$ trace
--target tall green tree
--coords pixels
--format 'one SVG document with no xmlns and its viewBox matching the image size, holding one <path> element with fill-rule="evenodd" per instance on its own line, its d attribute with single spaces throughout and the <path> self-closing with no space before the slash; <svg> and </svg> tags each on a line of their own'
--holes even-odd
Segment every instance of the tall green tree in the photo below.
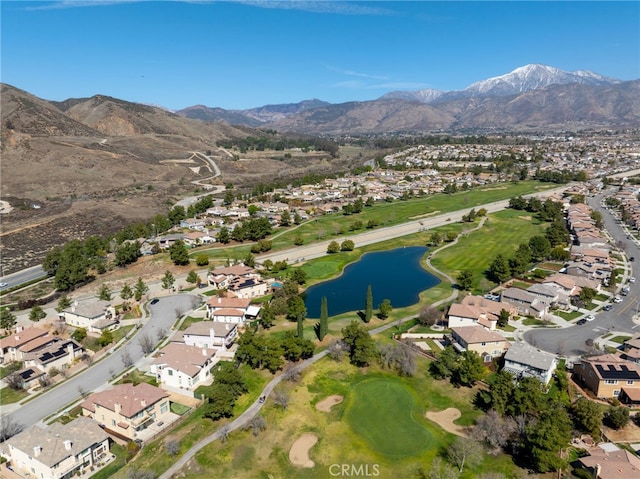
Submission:
<svg viewBox="0 0 640 479">
<path fill-rule="evenodd" d="M 143 296 L 149 291 L 149 289 L 145 282 L 143 281 L 141 277 L 138 277 L 137 281 L 134 288 L 134 299 L 138 302 L 142 300 Z"/>
<path fill-rule="evenodd" d="M 103 283 L 99 289 L 98 298 L 103 301 L 111 301 L 112 297 L 111 291 L 109 287 L 104 283 Z"/>
<path fill-rule="evenodd" d="M 171 289 L 173 286 L 175 282 L 175 278 L 171 271 L 167 270 L 167 272 L 166 270 L 162 279 L 162 288 L 165 289 Z"/>
<path fill-rule="evenodd" d="M 388 318 L 388 317 L 391 312 L 393 308 L 392 307 L 391 301 L 389 299 L 385 299 L 380 303 L 379 308 L 379 314 L 380 319 L 384 319 Z"/>
<path fill-rule="evenodd" d="M 365 302 L 364 321 L 369 324 L 373 314 L 373 300 L 372 289 L 371 285 L 368 285 Z"/>
<path fill-rule="evenodd" d="M 318 337 L 319 340 L 322 341 L 328 332 L 328 305 L 327 296 L 323 296 L 321 302 L 320 313 L 320 317 Z"/>
<path fill-rule="evenodd" d="M 60 297 L 57 304 L 56 310 L 57 312 L 61 312 L 70 307 L 72 303 L 71 299 L 65 294 L 65 295 L 60 296 Z"/>
<path fill-rule="evenodd" d="M 188 251 L 185 244 L 182 240 L 176 240 L 169 248 L 169 252 L 171 260 L 173 261 L 175 265 L 185 265 L 189 264 L 189 258 Z"/>
<path fill-rule="evenodd" d="M 29 316 L 30 321 L 37 322 L 46 317 L 46 313 L 42 308 L 42 307 L 38 305 L 35 305 L 31 308 Z"/>
<path fill-rule="evenodd" d="M 304 317 L 302 316 L 298 316 L 297 319 L 297 337 L 300 338 L 304 338 L 304 326 L 303 321 L 304 323 Z"/>
<path fill-rule="evenodd" d="M 470 291 L 472 287 L 473 283 L 473 272 L 469 270 L 463 270 L 458 274 L 457 279 L 458 286 L 465 291 Z"/>
<path fill-rule="evenodd" d="M 488 278 L 492 281 L 497 283 L 501 283 L 505 282 L 511 278 L 511 271 L 507 260 L 502 254 L 498 254 L 489 267 L 487 274 Z"/>
<path fill-rule="evenodd" d="M 120 294 L 121 299 L 125 301 L 129 300 L 133 297 L 134 293 L 131 287 L 127 284 L 125 284 L 122 288 Z"/>
<path fill-rule="evenodd" d="M 221 228 L 216 236 L 216 239 L 219 243 L 224 244 L 228 244 L 231 240 L 231 235 L 228 228 L 224 226 Z"/>
<path fill-rule="evenodd" d="M 306 318 L 307 310 L 303 300 L 301 296 L 297 295 L 290 297 L 287 301 L 287 319 L 298 322 Z"/>
<path fill-rule="evenodd" d="M 350 358 L 351 363 L 359 367 L 367 366 L 373 358 L 375 354 L 375 343 L 363 326 L 356 321 L 352 321 L 349 325 L 342 329 L 343 341 L 348 345 Z"/>
</svg>

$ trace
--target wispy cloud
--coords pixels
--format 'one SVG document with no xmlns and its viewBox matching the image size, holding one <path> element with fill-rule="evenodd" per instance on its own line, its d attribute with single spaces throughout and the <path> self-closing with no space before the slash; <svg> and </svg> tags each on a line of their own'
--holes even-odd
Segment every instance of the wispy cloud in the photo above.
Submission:
<svg viewBox="0 0 640 479">
<path fill-rule="evenodd" d="M 416 82 L 406 82 L 402 81 L 379 83 L 370 83 L 360 80 L 346 80 L 344 81 L 336 82 L 330 85 L 331 88 L 336 88 L 360 90 L 417 90 L 433 88 L 431 84 Z"/>
<path fill-rule="evenodd" d="M 294 10 L 299 10 L 317 13 L 328 13 L 346 15 L 360 15 L 381 16 L 394 15 L 397 13 L 391 9 L 362 4 L 357 2 L 353 2 L 322 0 L 289 0 L 234 0 L 237 2 L 262 8 Z"/>
<path fill-rule="evenodd" d="M 355 2 L 350 2 L 314 0 L 230 0 L 231 2 L 244 4 L 260 8 L 290 10 L 297 10 L 318 13 L 328 13 L 346 15 L 388 16 L 398 13 L 387 8 L 365 5 Z M 28 9 L 33 10 L 65 9 L 70 8 L 108 6 L 129 3 L 146 3 L 154 0 L 55 0 L 48 3 L 36 6 L 29 6 Z M 219 0 L 167 0 L 177 3 L 208 4 L 222 3 Z"/>
<path fill-rule="evenodd" d="M 60 0 L 40 5 L 25 7 L 29 10 L 42 10 L 63 9 L 85 7 L 108 6 L 129 3 L 135 3 L 147 0 Z"/>
<path fill-rule="evenodd" d="M 344 69 L 331 65 L 324 65 L 328 70 L 339 73 L 344 75 L 349 76 L 364 78 L 376 80 L 380 80 L 380 81 L 390 79 L 386 76 L 376 75 L 367 73 L 359 72 L 352 70 Z"/>
</svg>

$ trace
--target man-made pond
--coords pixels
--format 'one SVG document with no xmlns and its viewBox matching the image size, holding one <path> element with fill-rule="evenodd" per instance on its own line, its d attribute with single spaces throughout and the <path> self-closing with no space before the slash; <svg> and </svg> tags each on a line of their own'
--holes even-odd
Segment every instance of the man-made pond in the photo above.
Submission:
<svg viewBox="0 0 640 479">
<path fill-rule="evenodd" d="M 394 308 L 404 307 L 417 303 L 419 299 L 419 293 L 438 284 L 440 280 L 420 266 L 420 260 L 427 251 L 426 247 L 414 246 L 416 247 L 405 247 L 383 252 L 365 253 L 358 262 L 348 265 L 340 277 L 310 287 L 305 293 L 305 302 L 308 318 L 319 318 L 322 297 L 327 296 L 329 317 L 350 311 L 364 311 L 368 285 L 372 287 L 374 313 L 383 299 L 389 299 Z"/>
</svg>

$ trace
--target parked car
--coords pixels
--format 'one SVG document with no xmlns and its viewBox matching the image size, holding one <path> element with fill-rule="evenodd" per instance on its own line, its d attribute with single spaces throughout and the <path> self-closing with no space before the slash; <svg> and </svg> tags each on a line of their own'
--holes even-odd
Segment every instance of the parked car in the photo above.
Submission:
<svg viewBox="0 0 640 479">
<path fill-rule="evenodd" d="M 623 296 L 627 296 L 629 292 L 629 290 L 628 289 L 624 289 L 621 291 L 621 295 Z"/>
<path fill-rule="evenodd" d="M 630 277 L 629 279 L 629 283 L 634 283 L 636 282 L 636 278 L 634 277 Z"/>
<path fill-rule="evenodd" d="M 0 288 L 6 288 L 8 285 L 8 283 L 4 282 L 0 282 Z"/>
<path fill-rule="evenodd" d="M 635 261 L 635 257 L 632 256 L 629 258 L 631 262 L 634 262 Z"/>
<path fill-rule="evenodd" d="M 586 316 L 584 319 L 586 319 L 586 321 L 590 321 L 588 322 L 595 320 L 595 316 L 591 314 L 591 315 Z"/>
<path fill-rule="evenodd" d="M 614 303 L 620 303 L 624 300 L 619 296 L 615 296 L 614 301 Z"/>
<path fill-rule="evenodd" d="M 610 304 L 606 304 L 605 306 L 604 304 L 603 310 L 606 311 L 610 311 L 612 309 L 612 305 Z"/>
<path fill-rule="evenodd" d="M 580 325 L 586 324 L 587 320 L 584 318 L 581 319 L 575 324 Z"/>
<path fill-rule="evenodd" d="M 159 299 L 157 298 L 155 298 L 151 300 L 150 304 L 153 305 L 154 305 L 159 302 Z"/>
</svg>

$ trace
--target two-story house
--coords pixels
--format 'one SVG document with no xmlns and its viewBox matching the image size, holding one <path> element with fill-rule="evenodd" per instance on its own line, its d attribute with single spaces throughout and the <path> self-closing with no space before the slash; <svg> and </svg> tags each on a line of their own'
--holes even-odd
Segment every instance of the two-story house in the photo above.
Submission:
<svg viewBox="0 0 640 479">
<path fill-rule="evenodd" d="M 246 314 L 251 302 L 251 298 L 223 297 L 216 296 L 211 298 L 207 302 L 207 316 L 208 318 L 218 322 L 228 322 L 238 324 L 243 324 L 246 320 Z"/>
<path fill-rule="evenodd" d="M 206 348 L 214 350 L 230 348 L 237 335 L 238 328 L 236 324 L 227 322 L 225 323 L 214 321 L 204 321 L 191 324 L 182 333 L 182 338 L 176 338 L 180 341 L 189 346 L 195 346 L 199 348 Z"/>
<path fill-rule="evenodd" d="M 85 328 L 87 331 L 100 333 L 104 330 L 109 330 L 116 329 L 119 324 L 115 313 L 115 309 L 110 302 L 101 300 L 94 301 L 73 302 L 71 307 L 64 310 L 60 313 L 60 319 L 65 321 L 69 325 L 78 328 Z"/>
<path fill-rule="evenodd" d="M 79 417 L 66 424 L 54 423 L 43 429 L 35 425 L 7 440 L 3 454 L 10 464 L 14 471 L 26 477 L 60 479 L 68 479 L 82 473 L 88 474 L 90 467 L 100 462 L 109 452 L 109 436 L 101 427 L 89 418 Z"/>
<path fill-rule="evenodd" d="M 159 422 L 170 416 L 170 407 L 169 394 L 161 389 L 143 382 L 135 386 L 130 383 L 117 385 L 110 389 L 92 394 L 81 403 L 82 414 L 93 419 L 114 435 L 131 440 L 136 439 L 138 431 L 144 430 L 155 422 Z"/>
<path fill-rule="evenodd" d="M 508 350 L 510 343 L 500 334 L 494 331 L 490 331 L 479 325 L 472 326 L 454 327 L 450 336 L 450 340 L 455 349 L 460 352 L 465 350 L 477 352 L 484 362 L 490 362 L 495 358 L 500 357 Z"/>
<path fill-rule="evenodd" d="M 539 380 L 545 385 L 549 383 L 557 366 L 557 356 L 544 351 L 539 350 L 525 342 L 517 342 L 512 344 L 505 354 L 503 370 L 511 373 L 518 379 L 525 377 L 533 377 Z"/>
<path fill-rule="evenodd" d="M 640 365 L 624 359 L 619 356 L 611 354 L 606 354 L 592 357 L 584 358 L 574 364 L 574 376 L 577 381 L 595 394 L 596 397 L 609 399 L 618 398 L 625 391 L 629 391 L 631 395 L 634 395 L 640 387 Z"/>
<path fill-rule="evenodd" d="M 210 383 L 212 379 L 211 370 L 218 361 L 215 357 L 216 350 L 178 343 L 170 343 L 159 351 L 159 356 L 152 363 L 150 370 L 156 377 L 160 384 L 175 388 L 192 390 L 200 385 Z"/>
</svg>

